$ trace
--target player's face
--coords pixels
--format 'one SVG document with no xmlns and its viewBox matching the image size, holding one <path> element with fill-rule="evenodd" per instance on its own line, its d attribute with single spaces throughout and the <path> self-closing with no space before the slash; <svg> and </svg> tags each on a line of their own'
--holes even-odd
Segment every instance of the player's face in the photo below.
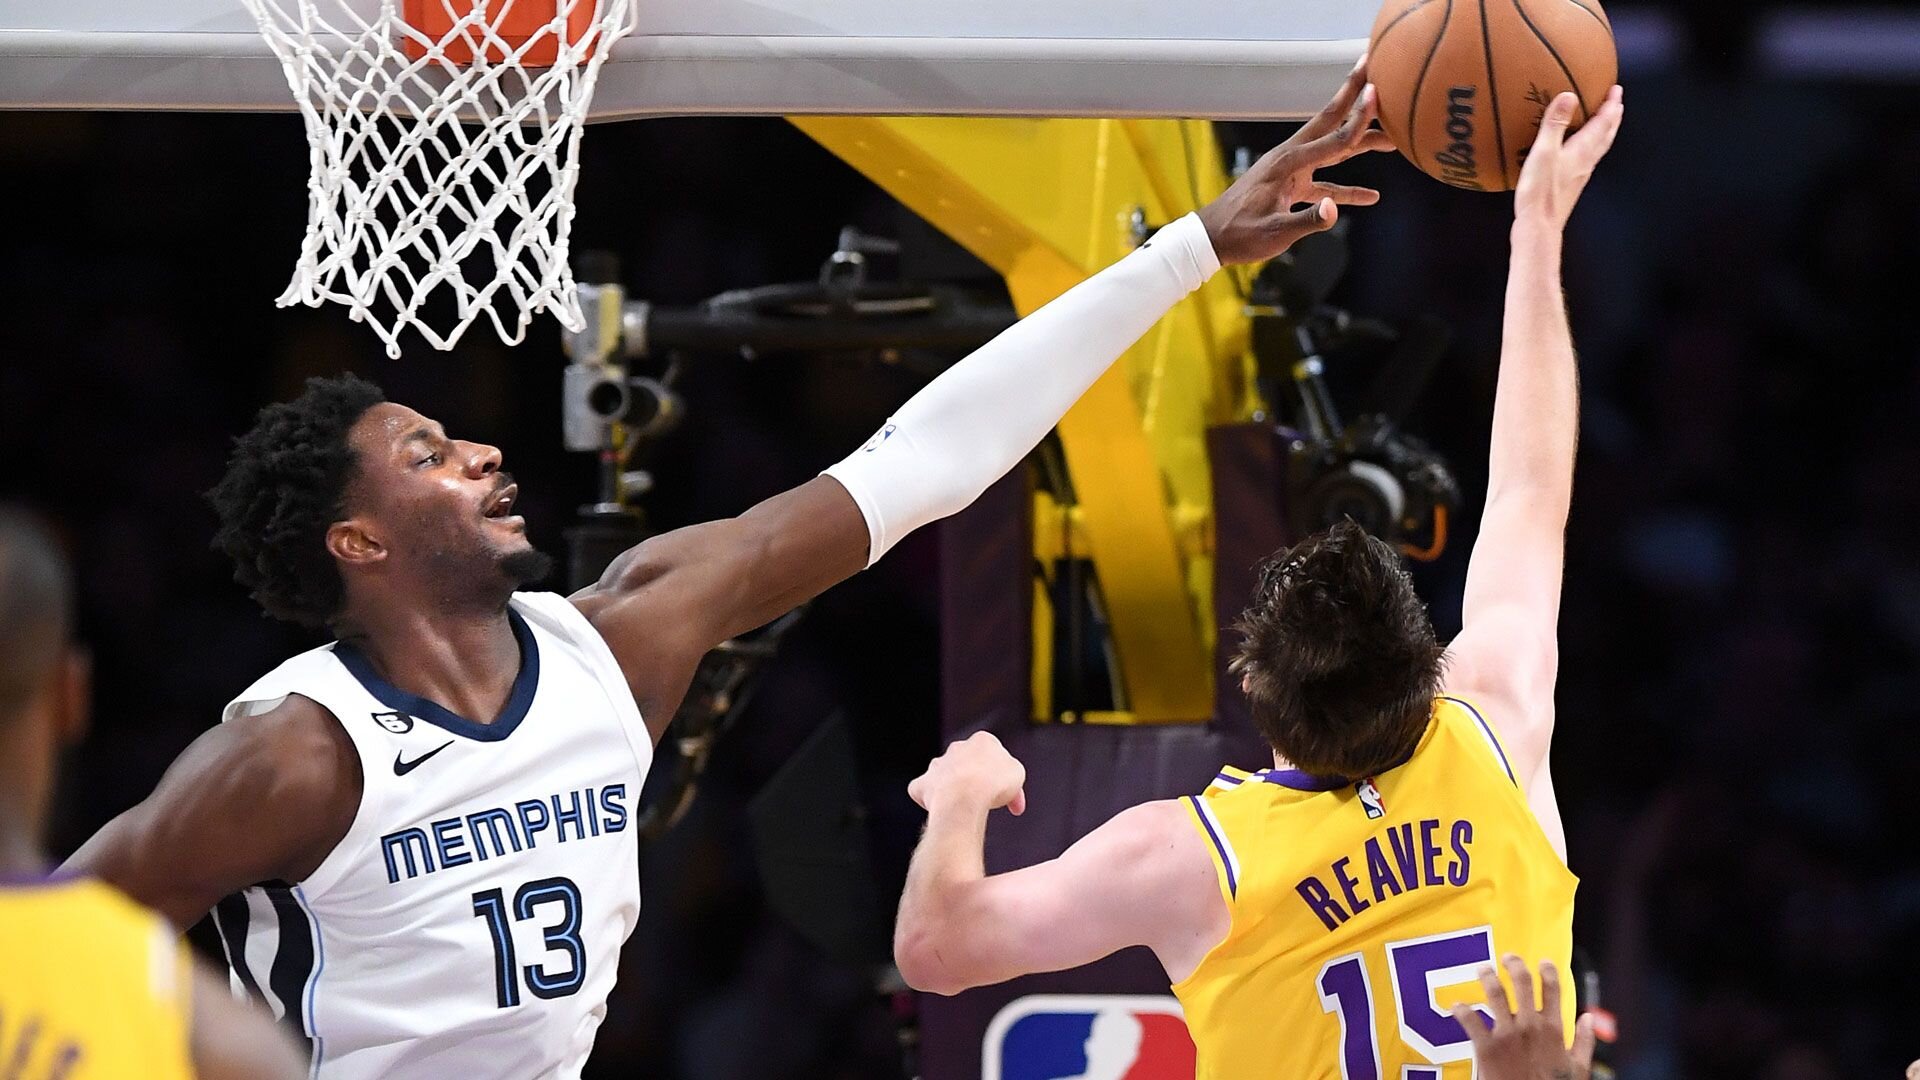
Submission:
<svg viewBox="0 0 1920 1080">
<path fill-rule="evenodd" d="M 396 563 L 420 566 L 438 575 L 481 575 L 485 568 L 497 568 L 508 578 L 517 578 L 514 567 L 536 554 L 526 536 L 524 518 L 511 512 L 519 489 L 501 468 L 502 456 L 496 447 L 450 438 L 438 423 L 396 403 L 383 403 L 370 409 L 349 435 L 360 461 L 352 492 L 355 513 Z"/>
</svg>

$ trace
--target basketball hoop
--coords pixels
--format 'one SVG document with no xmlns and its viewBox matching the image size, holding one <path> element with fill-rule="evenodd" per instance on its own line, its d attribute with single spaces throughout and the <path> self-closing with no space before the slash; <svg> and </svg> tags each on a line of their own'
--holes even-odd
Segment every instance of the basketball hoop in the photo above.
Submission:
<svg viewBox="0 0 1920 1080">
<path fill-rule="evenodd" d="M 367 322 L 398 358 L 400 332 L 411 325 L 436 348 L 448 350 L 484 311 L 505 343 L 519 344 L 534 315 L 549 310 L 570 330 L 584 324 L 567 255 L 582 122 L 611 43 L 632 30 L 632 0 L 403 0 L 243 0 L 281 64 L 303 115 L 310 147 L 310 219 L 293 278 L 278 305 L 344 303 L 355 320 Z"/>
</svg>

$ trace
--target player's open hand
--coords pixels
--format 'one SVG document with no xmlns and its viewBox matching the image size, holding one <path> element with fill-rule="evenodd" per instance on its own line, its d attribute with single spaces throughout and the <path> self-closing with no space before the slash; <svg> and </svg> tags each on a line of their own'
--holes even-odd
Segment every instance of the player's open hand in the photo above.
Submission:
<svg viewBox="0 0 1920 1080">
<path fill-rule="evenodd" d="M 1387 133 L 1373 126 L 1377 113 L 1377 94 L 1368 80 L 1364 55 L 1332 100 L 1290 138 L 1264 155 L 1221 195 L 1198 212 L 1222 265 L 1262 262 L 1279 255 L 1300 238 L 1330 228 L 1337 219 L 1339 205 L 1374 205 L 1380 198 L 1377 190 L 1318 181 L 1313 172 L 1366 152 L 1393 149 Z"/>
<path fill-rule="evenodd" d="M 933 811 L 937 806 L 982 805 L 989 810 L 1004 806 L 1017 816 L 1025 810 L 1024 784 L 1025 769 L 993 734 L 982 731 L 950 745 L 943 755 L 933 760 L 926 772 L 909 784 L 907 793 L 921 808 Z"/>
<path fill-rule="evenodd" d="M 1523 167 L 1516 190 L 1515 227 L 1536 226 L 1557 233 L 1561 231 L 1597 165 L 1612 146 L 1624 115 L 1622 87 L 1612 87 L 1603 106 L 1573 135 L 1566 134 L 1579 101 L 1574 93 L 1562 93 L 1549 105 Z"/>
<path fill-rule="evenodd" d="M 1492 966 L 1481 969 L 1479 975 L 1493 1019 L 1491 1029 L 1471 1006 L 1456 1005 L 1451 1012 L 1472 1041 L 1480 1080 L 1588 1080 L 1596 1041 L 1591 1016 L 1582 1016 L 1578 1021 L 1571 1053 L 1565 1042 L 1559 974 L 1550 960 L 1541 962 L 1541 1006 L 1536 1010 L 1532 974 L 1522 959 L 1510 954 L 1503 959 L 1518 1000 L 1511 1003 Z"/>
</svg>

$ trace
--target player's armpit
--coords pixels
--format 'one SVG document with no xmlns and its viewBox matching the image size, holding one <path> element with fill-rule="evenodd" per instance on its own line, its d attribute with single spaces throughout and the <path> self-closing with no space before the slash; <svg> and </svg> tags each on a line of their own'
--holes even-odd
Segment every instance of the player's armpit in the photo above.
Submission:
<svg viewBox="0 0 1920 1080">
<path fill-rule="evenodd" d="M 65 869 L 96 877 L 161 913 L 184 931 L 224 896 L 269 879 L 298 882 L 308 877 L 347 834 L 357 812 L 363 785 L 359 759 L 348 736 L 324 708 L 297 694 L 267 713 L 219 725 L 200 736 L 175 760 L 150 796 L 109 823 L 68 860 Z"/>
<path fill-rule="evenodd" d="M 1553 626 L 1522 605 L 1482 609 L 1448 647 L 1444 666 L 1443 693 L 1472 703 L 1497 736 L 1523 790 L 1529 791 L 1550 750 L 1555 718 L 1554 694 L 1559 660 Z"/>
<path fill-rule="evenodd" d="M 769 622 L 865 567 L 869 532 L 860 511 L 847 491 L 832 478 L 820 477 L 762 502 L 739 516 L 676 530 L 643 542 L 617 558 L 597 584 L 570 598 L 603 636 L 626 675 L 655 741 L 676 711 L 699 657 L 721 642 Z"/>
<path fill-rule="evenodd" d="M 190 1049 L 195 1072 L 199 1080 L 298 1080 L 308 1075 L 308 1067 L 285 1030 L 265 1011 L 253 1003 L 236 999 L 224 980 L 197 963 L 193 967 Z"/>
<path fill-rule="evenodd" d="M 1020 870 L 979 879 L 953 891 L 923 926 L 903 927 L 896 941 L 896 962 L 908 984 L 930 992 L 950 994 L 1032 973 L 1063 970 L 1095 961 L 1124 948 L 1140 945 L 1151 947 L 1174 979 L 1182 978 L 1227 934 L 1229 918 L 1210 857 L 1178 800 L 1164 800 L 1128 808 L 1078 841 L 1058 858 Z"/>
</svg>

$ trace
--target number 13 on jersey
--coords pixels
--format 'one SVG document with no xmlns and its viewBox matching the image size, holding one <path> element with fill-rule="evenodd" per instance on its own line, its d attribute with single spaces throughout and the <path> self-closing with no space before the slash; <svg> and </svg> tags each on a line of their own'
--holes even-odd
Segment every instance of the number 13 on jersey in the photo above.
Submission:
<svg viewBox="0 0 1920 1080">
<path fill-rule="evenodd" d="M 1316 984 L 1324 1011 L 1337 1016 L 1341 1029 L 1341 1075 L 1344 1080 L 1384 1080 L 1375 1016 L 1394 1016 L 1400 1040 L 1410 1053 L 1396 1054 L 1395 1058 L 1423 1060 L 1433 1068 L 1411 1065 L 1391 1080 L 1440 1080 L 1443 1064 L 1471 1060 L 1472 1043 L 1451 1014 L 1437 1004 L 1437 989 L 1474 981 L 1480 968 L 1493 962 L 1492 928 L 1483 926 L 1466 930 L 1388 942 L 1384 951 L 1390 986 L 1375 988 L 1363 952 L 1346 953 L 1321 967 Z"/>
<path fill-rule="evenodd" d="M 561 876 L 526 883 L 517 890 L 510 908 L 502 889 L 492 889 L 473 894 L 473 915 L 485 919 L 494 943 L 496 1002 L 501 1009 L 520 1004 L 520 984 L 523 973 L 527 987 L 538 998 L 549 999 L 571 995 L 579 990 L 586 978 L 586 948 L 580 936 L 582 920 L 580 891 L 573 881 Z M 567 960 L 563 970 L 554 970 L 544 963 L 518 966 L 508 911 L 516 921 L 532 919 L 543 905 L 557 909 L 558 920 L 542 928 L 543 941 L 548 951 L 561 953 Z"/>
</svg>

